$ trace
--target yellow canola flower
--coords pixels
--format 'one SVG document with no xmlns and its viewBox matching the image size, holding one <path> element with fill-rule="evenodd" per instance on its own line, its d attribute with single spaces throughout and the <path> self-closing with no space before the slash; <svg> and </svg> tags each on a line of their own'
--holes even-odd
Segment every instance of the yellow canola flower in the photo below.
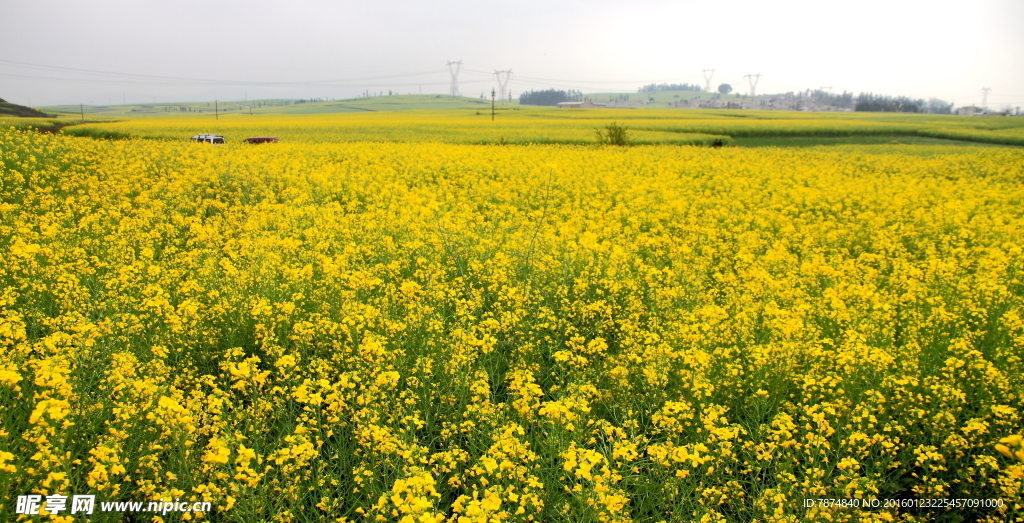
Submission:
<svg viewBox="0 0 1024 523">
<path fill-rule="evenodd" d="M 0 369 L 0 384 L 4 384 L 9 386 L 13 386 L 17 384 L 23 378 L 20 374 L 14 371 L 4 369 Z"/>
<path fill-rule="evenodd" d="M 210 463 L 223 464 L 228 464 L 230 453 L 230 449 L 224 441 L 218 438 L 213 438 L 208 445 L 206 451 L 203 456 L 203 460 Z"/>
<path fill-rule="evenodd" d="M 1024 462 L 1024 445 L 1021 444 L 1024 437 L 1018 434 L 1009 436 L 1000 439 L 998 444 L 994 445 L 996 450 L 1008 458 L 1018 460 Z"/>
<path fill-rule="evenodd" d="M 295 356 L 291 354 L 287 354 L 282 356 L 276 361 L 275 365 L 279 368 L 283 369 L 295 367 L 297 363 L 297 360 Z"/>
<path fill-rule="evenodd" d="M 43 415 L 51 420 L 56 421 L 63 419 L 70 413 L 70 403 L 64 400 L 58 399 L 46 399 L 39 402 L 30 415 L 28 420 L 30 424 L 39 424 L 44 426 L 48 425 Z"/>
<path fill-rule="evenodd" d="M 999 443 L 1005 444 L 1011 446 L 1021 446 L 1022 439 L 1024 439 L 1024 436 L 1018 435 L 1012 435 L 1000 439 Z"/>
<path fill-rule="evenodd" d="M 11 473 L 17 472 L 17 467 L 9 462 L 15 458 L 13 453 L 2 451 L 0 451 L 0 471 Z"/>
</svg>

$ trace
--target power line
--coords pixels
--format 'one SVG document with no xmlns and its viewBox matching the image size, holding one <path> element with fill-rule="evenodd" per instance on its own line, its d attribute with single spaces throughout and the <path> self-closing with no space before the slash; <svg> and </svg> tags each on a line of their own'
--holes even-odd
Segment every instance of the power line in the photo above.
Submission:
<svg viewBox="0 0 1024 523">
<path fill-rule="evenodd" d="M 656 79 L 652 80 L 604 81 L 600 81 L 565 79 L 556 79 L 526 76 L 516 75 L 517 81 L 524 80 L 531 80 L 537 82 L 551 82 L 556 84 L 575 85 L 587 84 L 592 85 L 633 84 L 661 83 L 698 78 L 700 75 L 693 75 L 681 77 Z M 465 68 L 462 70 L 471 73 L 487 75 L 491 77 L 494 73 Z"/>
<path fill-rule="evenodd" d="M 169 82 L 220 85 L 275 86 L 343 85 L 370 81 L 402 78 L 441 73 L 439 70 L 393 75 L 345 79 L 288 81 L 247 81 L 153 75 L 68 67 L 24 62 L 0 59 L 0 63 L 14 66 L 98 77 L 100 78 L 77 78 L 37 76 L 0 73 L 1 76 L 52 81 L 73 82 L 115 83 L 122 82 L 156 84 Z M 536 77 L 516 77 L 536 85 L 563 84 L 558 87 L 575 88 L 582 86 L 594 88 L 623 84 L 654 83 L 691 79 L 695 76 L 653 80 L 609 81 L 592 81 L 564 80 Z M 449 85 L 458 93 L 458 76 L 461 71 L 487 75 L 489 78 L 493 73 L 463 68 L 461 60 L 456 62 L 449 62 L 447 70 L 452 77 Z M 395 86 L 425 85 L 421 81 L 411 84 L 399 84 Z M 346 85 L 352 87 L 376 86 L 373 83 L 360 85 Z"/>
<path fill-rule="evenodd" d="M 135 84 L 146 85 L 168 85 L 167 83 L 153 80 L 137 80 L 129 79 L 121 80 L 98 78 L 62 78 L 42 76 L 21 75 L 0 73 L 0 77 L 18 78 L 59 82 L 108 84 L 113 85 Z M 450 85 L 449 82 L 420 82 L 388 83 L 389 86 L 397 87 L 418 86 L 429 86 Z M 367 83 L 363 84 L 347 83 L 334 84 L 340 87 L 379 87 L 381 83 Z M 329 86 L 333 84 L 308 84 L 296 82 L 272 84 L 279 86 Z M 492 80 L 469 80 L 461 83 L 488 83 Z M 256 84 L 247 83 L 243 85 L 251 86 Z M 177 85 L 190 85 L 186 83 Z"/>
<path fill-rule="evenodd" d="M 443 73 L 443 70 L 436 70 L 394 75 L 332 80 L 276 81 L 249 81 L 209 79 L 140 74 L 77 68 L 20 62 L 0 59 L 0 64 L 6 64 L 21 67 L 82 74 L 94 76 L 106 76 L 125 79 L 131 79 L 153 81 L 166 81 L 228 85 L 305 85 L 338 84 L 409 77 Z M 7 74 L 6 76 L 15 76 Z"/>
</svg>

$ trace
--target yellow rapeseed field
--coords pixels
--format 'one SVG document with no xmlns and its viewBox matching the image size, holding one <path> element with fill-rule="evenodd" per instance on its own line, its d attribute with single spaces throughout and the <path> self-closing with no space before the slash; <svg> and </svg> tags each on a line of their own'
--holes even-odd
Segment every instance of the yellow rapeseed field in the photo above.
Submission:
<svg viewBox="0 0 1024 523">
<path fill-rule="evenodd" d="M 129 137 L 180 140 L 188 138 L 206 129 L 215 129 L 229 141 L 240 142 L 246 137 L 264 135 L 270 129 L 285 142 L 323 143 L 328 142 L 426 142 L 469 144 L 592 144 L 595 140 L 595 128 L 607 125 L 623 115 L 603 114 L 604 118 L 590 119 L 588 114 L 573 113 L 563 114 L 535 110 L 502 115 L 500 125 L 495 125 L 488 115 L 478 111 L 437 110 L 433 111 L 403 111 L 354 114 L 282 115 L 231 115 L 215 120 L 208 116 L 188 117 L 141 118 L 124 121 L 87 124 L 68 129 L 72 133 L 98 137 Z M 710 145 L 715 139 L 732 140 L 724 135 L 690 130 L 682 131 L 662 122 L 646 118 L 631 127 L 633 142 L 639 144 Z"/>
<path fill-rule="evenodd" d="M 270 129 L 284 141 L 313 143 L 382 141 L 487 144 L 594 144 L 594 128 L 617 122 L 629 127 L 633 143 L 648 145 L 666 144 L 709 145 L 718 138 L 729 144 L 733 138 L 800 137 L 851 137 L 936 138 L 1009 145 L 1024 145 L 1024 118 L 960 118 L 943 115 L 889 113 L 681 110 L 677 109 L 619 110 L 610 109 L 576 110 L 520 106 L 502 108 L 494 123 L 486 111 L 461 109 L 309 114 L 301 116 L 281 114 L 229 114 L 216 119 L 211 115 L 196 115 L 136 118 L 115 122 L 90 123 L 67 128 L 67 133 L 96 137 L 130 137 L 180 140 L 214 129 L 230 141 L 239 141 L 248 136 L 261 135 Z M 19 119 L 41 127 L 48 124 L 43 119 Z M 14 119 L 0 119 L 0 126 L 12 124 Z"/>
<path fill-rule="evenodd" d="M 1024 521 L 1022 423 L 1024 368 L 1024 149 L 857 145 L 797 150 L 648 146 L 511 145 L 339 140 L 296 122 L 284 131 L 308 137 L 266 146 L 209 146 L 178 141 L 100 140 L 0 129 L 0 521 L 86 521 L 82 515 L 14 516 L 16 497 L 88 494 L 105 501 L 209 501 L 213 510 L 166 514 L 97 512 L 87 521 L 347 522 L 743 522 Z M 922 507 L 961 499 L 959 507 Z"/>
</svg>

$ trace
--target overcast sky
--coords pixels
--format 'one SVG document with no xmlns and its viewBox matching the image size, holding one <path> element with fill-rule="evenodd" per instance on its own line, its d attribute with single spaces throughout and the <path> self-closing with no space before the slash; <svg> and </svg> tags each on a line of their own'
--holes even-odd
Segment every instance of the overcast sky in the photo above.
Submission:
<svg viewBox="0 0 1024 523">
<path fill-rule="evenodd" d="M 991 88 L 989 107 L 1024 106 L 1024 0 L 860 0 L 846 3 L 806 0 L 701 2 L 648 0 L 520 1 L 361 2 L 305 0 L 281 2 L 223 0 L 180 2 L 138 0 L 0 0 L 0 98 L 23 104 L 160 102 L 277 97 L 308 98 L 345 98 L 365 92 L 449 93 L 448 61 L 463 61 L 458 84 L 463 95 L 476 96 L 495 87 L 494 69 L 512 69 L 512 95 L 531 89 L 572 88 L 587 92 L 633 92 L 647 82 L 703 83 L 702 70 L 715 69 L 712 86 L 727 82 L 742 94 L 750 91 L 743 75 L 761 73 L 758 93 L 775 93 L 831 86 L 835 92 L 869 92 L 925 98 L 936 97 L 962 105 L 981 104 L 983 87 Z"/>
</svg>

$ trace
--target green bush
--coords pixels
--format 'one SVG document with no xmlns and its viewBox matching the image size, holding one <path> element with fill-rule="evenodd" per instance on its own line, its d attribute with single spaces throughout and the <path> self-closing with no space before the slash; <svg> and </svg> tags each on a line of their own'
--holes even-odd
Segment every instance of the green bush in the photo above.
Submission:
<svg viewBox="0 0 1024 523">
<path fill-rule="evenodd" d="M 612 122 L 604 127 L 604 129 L 595 129 L 597 136 L 598 143 L 604 145 L 610 145 L 625 146 L 629 145 L 629 136 L 626 127 L 620 125 L 615 122 Z"/>
</svg>

